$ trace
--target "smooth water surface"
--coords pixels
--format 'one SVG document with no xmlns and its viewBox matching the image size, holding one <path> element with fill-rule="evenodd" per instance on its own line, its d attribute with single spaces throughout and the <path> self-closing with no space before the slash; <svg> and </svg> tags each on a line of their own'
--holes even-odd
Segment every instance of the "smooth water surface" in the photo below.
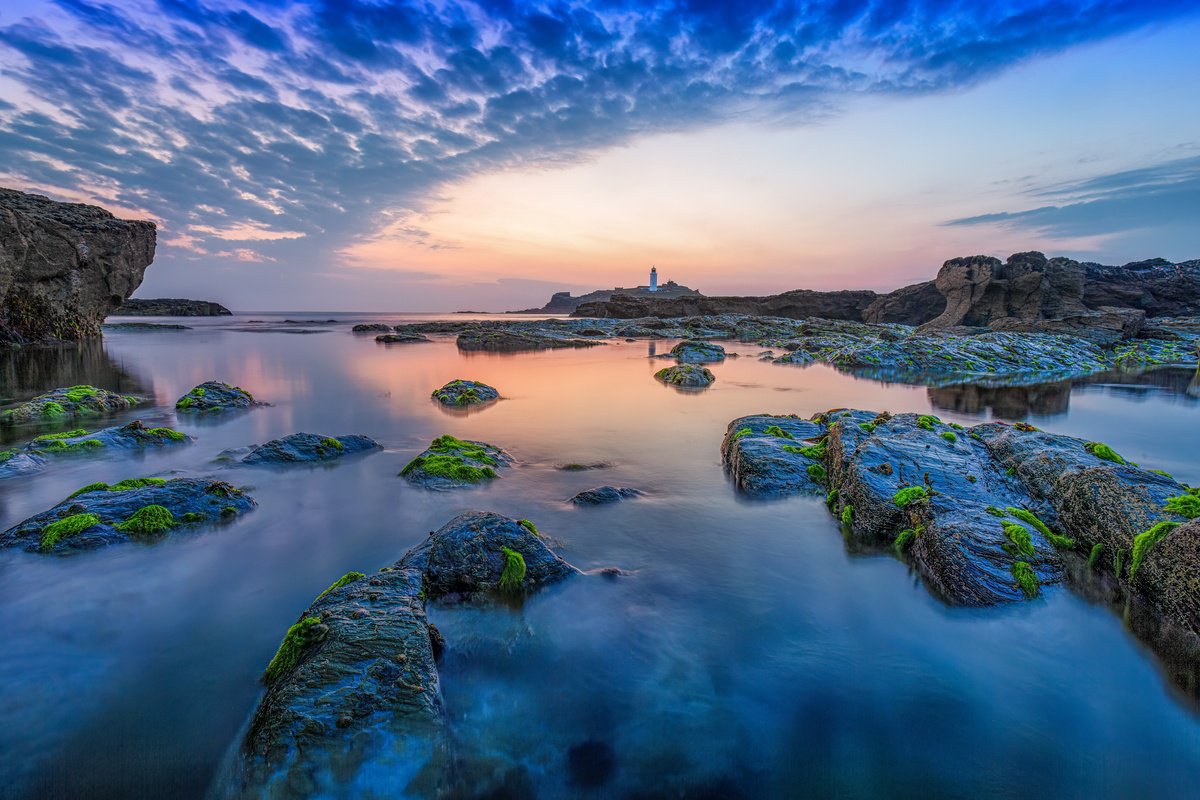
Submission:
<svg viewBox="0 0 1200 800">
<path fill-rule="evenodd" d="M 174 425 L 197 438 L 195 445 L 137 457 L 61 459 L 40 475 L 0 482 L 0 527 L 9 527 L 92 481 L 177 472 L 215 474 L 251 488 L 260 508 L 226 527 L 62 558 L 0 551 L 0 794 L 6 797 L 203 798 L 260 695 L 259 676 L 289 624 L 328 583 L 349 570 L 378 570 L 463 509 L 490 510 L 535 521 L 566 559 L 583 569 L 616 566 L 631 573 L 618 581 L 588 576 L 533 598 L 521 609 L 432 608 L 431 615 L 449 642 L 441 680 L 457 750 L 480 770 L 520 767 L 519 788 L 536 797 L 878 797 L 1195 797 L 1200 789 L 1200 716 L 1113 612 L 1053 586 L 1036 602 L 985 610 L 947 608 L 895 556 L 848 546 L 819 498 L 750 502 L 737 496 L 722 470 L 718 446 L 730 419 L 757 412 L 810 414 L 838 406 L 935 413 L 960 423 L 1025 418 L 1046 429 L 1105 441 L 1128 458 L 1200 484 L 1194 449 L 1200 401 L 1186 393 L 1191 376 L 1171 371 L 1117 383 L 1101 380 L 1008 390 L 961 387 L 934 390 L 855 379 L 822 366 L 788 367 L 758 361 L 756 345 L 725 345 L 742 356 L 714 366 L 715 386 L 686 394 L 652 380 L 672 342 L 616 341 L 592 349 L 511 355 L 459 354 L 451 336 L 426 344 L 384 346 L 349 332 L 351 322 L 401 319 L 333 314 L 336 324 L 288 326 L 281 317 L 183 320 L 193 331 L 115 331 L 85 348 L 11 355 L 0 369 L 0 397 L 15 401 L 56 386 L 86 382 L 152 397 L 154 402 L 114 420 Z M 405 463 L 442 432 L 504 446 L 520 463 L 487 488 L 440 493 L 414 489 L 396 475 Z M 280 469 L 227 468 L 213 462 L 219 451 L 297 432 L 371 435 L 386 449 L 329 466 Z M 208 378 L 245 386 L 272 406 L 214 419 L 175 417 L 173 400 Z M 473 414 L 449 414 L 430 400 L 430 391 L 457 377 L 496 385 L 505 399 Z M 612 748 L 616 768 L 598 789 L 569 783 L 566 752 L 585 741 Z M 577 491 L 605 484 L 642 488 L 648 496 L 614 506 L 578 509 L 564 502 Z M 606 469 L 574 473 L 556 468 L 568 462 L 608 462 Z"/>
</svg>

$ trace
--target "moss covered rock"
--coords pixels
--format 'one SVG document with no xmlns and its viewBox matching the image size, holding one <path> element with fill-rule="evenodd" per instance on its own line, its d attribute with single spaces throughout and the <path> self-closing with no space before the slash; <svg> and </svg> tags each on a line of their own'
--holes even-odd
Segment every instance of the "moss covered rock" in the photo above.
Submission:
<svg viewBox="0 0 1200 800">
<path fill-rule="evenodd" d="M 309 433 L 297 433 L 245 449 L 224 451 L 220 456 L 225 460 L 235 460 L 246 465 L 313 463 L 331 461 L 349 455 L 380 449 L 381 445 L 372 438 L 362 435 L 351 435 L 332 437 Z"/>
<path fill-rule="evenodd" d="M 243 491 L 223 482 L 197 478 L 137 478 L 113 484 L 97 483 L 85 486 L 52 508 L 28 519 L 0 534 L 0 548 L 20 547 L 31 552 L 57 553 L 93 549 L 121 542 L 159 537 L 176 531 L 192 529 L 199 524 L 231 519 L 253 508 L 256 502 Z M 56 525 L 61 521 L 73 517 L 81 518 L 67 525 Z M 83 519 L 93 519 L 89 525 L 82 526 Z"/>
<path fill-rule="evenodd" d="M 451 408 L 462 408 L 488 404 L 500 398 L 499 392 L 495 388 L 481 382 L 457 379 L 449 382 L 432 393 L 432 397 L 442 405 Z"/>
<path fill-rule="evenodd" d="M 690 389 L 705 388 L 715 382 L 715 377 L 709 369 L 695 364 L 681 364 L 663 369 L 656 372 L 654 378 L 666 384 L 681 389 Z"/>
<path fill-rule="evenodd" d="M 56 425 L 72 421 L 97 417 L 127 410 L 137 406 L 138 399 L 88 385 L 75 386 L 55 389 L 17 406 L 0 413 L 0 424 L 8 425 L 31 424 Z"/>
<path fill-rule="evenodd" d="M 461 440 L 449 435 L 443 435 L 434 440 L 429 447 L 404 467 L 400 475 L 414 485 L 432 489 L 444 489 L 457 488 L 485 483 L 498 477 L 498 471 L 510 465 L 512 460 L 508 454 L 493 445 L 481 442 Z"/>
<path fill-rule="evenodd" d="M 190 413 L 211 412 L 244 409 L 263 404 L 255 400 L 251 393 L 241 388 L 217 381 L 208 381 L 195 387 L 177 401 L 175 407 L 177 411 Z"/>
<path fill-rule="evenodd" d="M 389 344 L 420 343 L 426 343 L 432 341 L 427 337 L 419 333 L 407 332 L 394 332 L 380 334 L 375 337 L 376 343 Z"/>
<path fill-rule="evenodd" d="M 723 347 L 712 342 L 695 340 L 684 340 L 675 345 L 669 352 L 670 356 L 675 358 L 680 364 L 692 364 L 711 363 L 723 361 L 726 357 L 726 353 Z"/>
</svg>

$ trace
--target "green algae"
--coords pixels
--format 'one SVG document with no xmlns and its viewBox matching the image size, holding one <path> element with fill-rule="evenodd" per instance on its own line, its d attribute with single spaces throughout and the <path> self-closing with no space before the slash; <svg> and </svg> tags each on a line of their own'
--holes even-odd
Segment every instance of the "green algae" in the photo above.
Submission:
<svg viewBox="0 0 1200 800">
<path fill-rule="evenodd" d="M 863 423 L 858 423 L 858 427 L 870 435 L 876 429 L 876 424 L 872 422 L 861 422 Z"/>
<path fill-rule="evenodd" d="M 337 580 L 315 598 L 314 603 L 318 602 L 332 592 L 348 584 L 366 577 L 362 572 L 351 571 L 345 574 Z"/>
<path fill-rule="evenodd" d="M 765 434 L 779 438 L 794 439 L 794 436 L 789 432 L 781 428 L 777 425 L 771 425 L 766 428 L 764 432 Z"/>
<path fill-rule="evenodd" d="M 893 546 L 896 551 L 901 553 L 910 547 L 919 534 L 921 529 L 919 528 L 908 528 L 900 531 L 893 543 Z"/>
<path fill-rule="evenodd" d="M 851 525 L 853 520 L 853 505 L 845 505 L 841 513 L 840 518 L 843 525 Z"/>
<path fill-rule="evenodd" d="M 752 429 L 748 427 L 744 427 L 736 431 L 732 438 L 733 440 L 737 440 L 741 438 L 752 434 Z"/>
<path fill-rule="evenodd" d="M 321 619 L 317 617 L 307 617 L 289 627 L 275 655 L 269 663 L 262 677 L 263 683 L 270 683 L 293 670 L 298 664 L 306 649 L 320 640 L 323 634 L 315 631 L 314 627 L 321 624 Z"/>
<path fill-rule="evenodd" d="M 819 484 L 823 484 L 827 478 L 827 474 L 823 465 L 816 463 L 812 464 L 809 464 L 806 469 L 807 473 L 813 481 Z"/>
<path fill-rule="evenodd" d="M 344 444 L 337 439 L 332 437 L 328 437 L 321 440 L 320 444 L 325 447 L 327 447 L 341 451 L 344 450 Z"/>
<path fill-rule="evenodd" d="M 523 519 L 518 520 L 518 524 L 523 527 L 535 536 L 540 536 L 538 528 L 532 521 L 523 518 Z"/>
<path fill-rule="evenodd" d="M 88 439 L 77 442 L 68 442 L 61 439 L 57 439 L 46 442 L 43 447 L 39 448 L 40 452 L 60 454 L 72 452 L 77 452 L 104 447 L 106 442 L 98 439 Z"/>
<path fill-rule="evenodd" d="M 1011 544 L 1011 551 L 1018 555 L 1032 556 L 1035 552 L 1030 533 L 1024 526 L 1014 523 L 1005 521 L 1001 523 L 1005 534 Z"/>
<path fill-rule="evenodd" d="M 34 442 L 48 442 L 58 440 L 82 437 L 88 435 L 88 430 L 81 428 L 74 430 L 56 433 L 45 434 L 35 437 Z"/>
<path fill-rule="evenodd" d="M 71 402 L 77 404 L 90 397 L 95 397 L 99 395 L 99 390 L 94 387 L 87 385 L 78 385 L 72 387 L 67 391 L 66 398 Z"/>
<path fill-rule="evenodd" d="M 185 410 L 189 408 L 193 405 L 193 400 L 191 396 L 185 396 L 178 400 L 175 407 L 180 410 Z"/>
<path fill-rule="evenodd" d="M 441 478 L 462 483 L 477 483 L 498 477 L 494 467 L 498 462 L 488 452 L 486 446 L 461 440 L 449 435 L 443 435 L 434 440 L 425 454 L 420 455 L 403 468 L 399 475 L 406 476 L 418 471 L 430 477 Z"/>
<path fill-rule="evenodd" d="M 41 411 L 42 416 L 47 417 L 58 417 L 65 416 L 66 412 L 63 406 L 57 402 L 53 401 L 50 401 L 43 404 Z"/>
<path fill-rule="evenodd" d="M 523 555 L 515 550 L 502 546 L 502 553 L 505 563 L 496 588 L 503 594 L 523 594 L 527 567 Z"/>
<path fill-rule="evenodd" d="M 44 528 L 41 535 L 39 547 L 43 551 L 52 550 L 58 542 L 65 538 L 76 535 L 102 522 L 97 515 L 90 513 L 80 513 L 63 518 L 51 523 Z"/>
<path fill-rule="evenodd" d="M 1087 562 L 1087 567 L 1090 571 L 1094 569 L 1102 553 L 1104 548 L 1102 543 L 1098 542 L 1091 548 Z"/>
<path fill-rule="evenodd" d="M 992 505 L 988 505 L 985 509 L 986 513 L 996 517 L 1003 518 L 1007 516 L 1005 512 L 998 508 Z"/>
<path fill-rule="evenodd" d="M 1084 449 L 1089 453 L 1100 459 L 1118 464 L 1126 464 L 1127 461 L 1106 444 L 1098 442 L 1089 442 L 1084 445 Z"/>
<path fill-rule="evenodd" d="M 1073 549 L 1076 544 L 1075 540 L 1054 532 L 1033 513 L 1025 509 L 1010 507 L 1006 509 L 1008 514 L 1032 526 L 1042 534 L 1052 545 L 1061 549 Z"/>
<path fill-rule="evenodd" d="M 1038 580 L 1031 566 L 1027 561 L 1013 561 L 1010 570 L 1016 582 L 1016 585 L 1020 588 L 1027 598 L 1032 598 L 1038 595 L 1040 588 Z"/>
<path fill-rule="evenodd" d="M 181 441 L 185 439 L 185 434 L 167 427 L 150 428 L 146 432 L 152 436 L 169 439 L 175 441 Z"/>
<path fill-rule="evenodd" d="M 892 499 L 894 504 L 899 508 L 905 508 L 913 504 L 926 502 L 929 498 L 929 493 L 924 486 L 910 486 L 899 489 L 894 495 Z"/>
<path fill-rule="evenodd" d="M 930 431 L 934 430 L 935 426 L 941 423 L 940 419 L 938 417 L 930 415 L 922 415 L 918 417 L 917 424 L 919 428 Z"/>
<path fill-rule="evenodd" d="M 952 431 L 945 431 L 940 434 L 940 437 L 946 440 L 951 443 L 957 443 L 957 435 Z"/>
<path fill-rule="evenodd" d="M 149 478 L 141 478 L 125 479 L 108 487 L 108 491 L 121 491 L 152 486 L 159 486 L 167 484 L 167 479 L 151 477 Z"/>
<path fill-rule="evenodd" d="M 836 501 L 838 496 L 838 489 L 833 489 L 826 494 L 825 503 L 828 507 L 832 507 Z"/>
<path fill-rule="evenodd" d="M 207 515 L 199 512 L 188 512 L 178 519 L 179 524 L 188 524 L 200 522 L 207 519 Z"/>
<path fill-rule="evenodd" d="M 1192 519 L 1200 517 L 1200 496 L 1191 493 L 1168 498 L 1165 504 L 1165 509 L 1169 512 Z"/>
<path fill-rule="evenodd" d="M 1176 528 L 1180 526 L 1180 523 L 1168 521 L 1160 521 L 1150 528 L 1136 536 L 1133 543 L 1129 571 L 1129 581 L 1133 580 L 1143 561 L 1153 547 L 1161 541 Z"/>
<path fill-rule="evenodd" d="M 147 534 L 164 532 L 175 526 L 176 521 L 171 511 L 166 507 L 152 503 L 139 509 L 127 519 L 114 526 L 119 530 L 134 534 Z"/>
</svg>

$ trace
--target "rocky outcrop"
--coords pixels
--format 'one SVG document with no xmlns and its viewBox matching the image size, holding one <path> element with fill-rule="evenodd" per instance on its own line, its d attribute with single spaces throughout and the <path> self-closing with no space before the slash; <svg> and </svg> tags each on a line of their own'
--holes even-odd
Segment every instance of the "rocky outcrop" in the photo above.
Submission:
<svg viewBox="0 0 1200 800">
<path fill-rule="evenodd" d="M 1200 260 L 1172 263 L 1160 258 L 1126 264 L 1120 267 L 1089 263 L 1084 263 L 1085 277 L 1083 302 L 1088 308 L 1117 307 L 1143 310 L 1148 317 L 1200 315 Z"/>
<path fill-rule="evenodd" d="M 389 325 L 381 323 L 362 323 L 352 326 L 352 333 L 385 333 L 393 331 L 393 327 Z"/>
<path fill-rule="evenodd" d="M 878 297 L 862 313 L 862 321 L 870 323 L 896 323 L 915 326 L 920 325 L 942 314 L 946 306 L 946 299 L 939 290 L 934 280 L 910 285 Z"/>
<path fill-rule="evenodd" d="M 88 385 L 79 385 L 54 390 L 0 413 L 0 425 L 37 424 L 50 425 L 115 413 L 133 408 L 139 401 L 137 397 L 127 396 Z"/>
<path fill-rule="evenodd" d="M 339 795 L 350 785 L 361 796 L 409 796 L 420 793 L 411 788 L 421 775 L 441 787 L 452 785 L 446 712 L 441 694 L 437 662 L 446 642 L 425 615 L 427 602 L 520 602 L 526 595 L 580 573 L 548 548 L 532 524 L 492 513 L 468 512 L 450 521 L 394 564 L 372 575 L 348 573 L 319 595 L 289 630 L 263 677 L 267 688 L 240 749 L 240 765 L 232 794 L 244 798 Z"/>
<path fill-rule="evenodd" d="M 692 389 L 709 387 L 715 380 L 715 375 L 708 369 L 696 364 L 681 364 L 659 370 L 654 374 L 654 378 L 670 386 L 682 389 Z"/>
<path fill-rule="evenodd" d="M 494 326 L 463 331 L 457 338 L 457 347 L 462 351 L 509 352 L 518 352 L 551 349 L 589 347 L 596 346 L 603 343 L 586 339 L 562 338 L 521 330 L 513 330 Z"/>
<path fill-rule="evenodd" d="M 722 362 L 726 357 L 726 352 L 722 346 L 711 342 L 692 340 L 684 340 L 675 345 L 669 352 L 668 357 L 673 357 L 681 364 L 697 364 Z"/>
<path fill-rule="evenodd" d="M 104 209 L 82 204 L 57 202 L 42 196 L 0 188 L 0 343 L 17 344 L 57 340 L 71 341 L 100 335 L 100 324 L 137 289 L 154 255 L 157 233 L 153 222 L 120 220 Z"/>
<path fill-rule="evenodd" d="M 608 301 L 615 295 L 655 298 L 701 297 L 701 292 L 668 280 L 654 292 L 650 291 L 648 286 L 629 288 L 617 288 L 609 290 L 598 290 L 575 297 L 566 291 L 554 293 L 548 303 L 542 307 L 510 312 L 516 314 L 571 314 L 582 304 Z"/>
<path fill-rule="evenodd" d="M 139 419 L 123 426 L 106 428 L 92 432 L 82 429 L 40 435 L 20 449 L 14 448 L 0 452 L 0 479 L 22 476 L 41 471 L 51 459 L 59 456 L 98 455 L 117 450 L 138 450 L 190 443 L 194 440 L 185 434 L 167 427 L 147 428 Z"/>
<path fill-rule="evenodd" d="M 424 488 L 441 490 L 459 488 L 485 483 L 498 477 L 498 470 L 508 467 L 513 459 L 501 449 L 483 442 L 461 440 L 449 435 L 443 435 L 434 440 L 429 447 L 405 466 L 399 474 L 412 484 Z"/>
<path fill-rule="evenodd" d="M 495 388 L 481 382 L 457 379 L 447 383 L 432 393 L 432 398 L 443 406 L 456 409 L 474 406 L 486 405 L 499 399 L 499 393 Z"/>
<path fill-rule="evenodd" d="M 93 549 L 122 542 L 154 540 L 170 534 L 234 518 L 257 505 L 250 496 L 225 482 L 196 478 L 141 478 L 126 480 L 112 485 L 96 483 L 85 486 L 51 509 L 30 518 L 0 534 L 0 548 L 21 547 L 31 552 L 54 553 Z"/>
<path fill-rule="evenodd" d="M 397 333 L 388 333 L 380 334 L 375 337 L 375 342 L 383 344 L 427 343 L 431 341 L 428 337 L 418 333 L 407 332 Z"/>
<path fill-rule="evenodd" d="M 609 504 L 642 496 L 642 492 L 637 489 L 626 487 L 602 486 L 580 492 L 573 496 L 570 501 L 573 505 L 582 506 L 595 506 Z"/>
<path fill-rule="evenodd" d="M 217 316 L 228 316 L 233 313 L 221 304 L 214 302 L 174 298 L 154 299 L 131 299 L 125 300 L 112 314 L 116 316 L 155 316 L 178 317 Z"/>
<path fill-rule="evenodd" d="M 808 290 L 795 290 L 781 294 L 763 297 L 687 297 L 668 299 L 646 296 L 614 295 L 609 301 L 581 304 L 571 316 L 578 317 L 633 319 L 648 317 L 666 318 L 726 314 L 738 314 L 803 319 L 813 317 L 841 320 L 861 320 L 864 312 L 877 298 L 876 292 L 862 290 L 825 292 Z"/>
<path fill-rule="evenodd" d="M 381 445 L 372 438 L 362 435 L 350 435 L 338 437 L 323 436 L 309 433 L 295 433 L 263 444 L 221 452 L 219 459 L 249 465 L 276 465 L 329 462 L 350 455 L 380 449 Z"/>
<path fill-rule="evenodd" d="M 175 407 L 177 411 L 189 413 L 212 412 L 246 409 L 264 404 L 255 400 L 247 390 L 218 381 L 208 381 L 195 387 L 176 401 Z"/>
<path fill-rule="evenodd" d="M 1101 577 L 1147 608 L 1163 627 L 1184 633 L 1195 645 L 1200 639 L 1200 525 L 1188 521 L 1200 516 L 1200 492 L 1159 473 L 1133 465 L 1102 443 L 1042 432 L 1026 424 L 986 423 L 967 429 L 926 415 L 837 410 L 803 420 L 792 417 L 753 416 L 731 422 L 721 448 L 726 467 L 739 490 L 757 496 L 803 493 L 822 494 L 850 538 L 891 547 L 910 560 L 932 592 L 954 605 L 986 605 L 1035 598 L 1047 584 Z"/>
</svg>

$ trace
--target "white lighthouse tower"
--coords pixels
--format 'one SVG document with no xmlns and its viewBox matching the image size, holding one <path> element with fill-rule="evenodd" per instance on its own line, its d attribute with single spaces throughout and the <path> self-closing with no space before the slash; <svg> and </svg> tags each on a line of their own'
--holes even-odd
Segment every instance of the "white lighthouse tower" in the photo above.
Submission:
<svg viewBox="0 0 1200 800">
<path fill-rule="evenodd" d="M 649 292 L 655 292 L 658 290 L 658 276 L 656 267 L 652 266 L 650 274 Z"/>
</svg>

